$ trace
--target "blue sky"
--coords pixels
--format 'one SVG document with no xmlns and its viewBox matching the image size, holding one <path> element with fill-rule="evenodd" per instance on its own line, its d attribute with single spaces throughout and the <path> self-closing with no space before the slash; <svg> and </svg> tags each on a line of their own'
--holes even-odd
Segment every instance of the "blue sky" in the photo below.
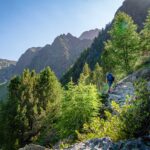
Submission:
<svg viewBox="0 0 150 150">
<path fill-rule="evenodd" d="M 21 54 L 25 52 L 25 50 L 31 47 L 43 46 L 47 44 L 51 44 L 55 37 L 63 33 L 70 33 L 78 37 L 84 31 L 92 29 L 105 27 L 106 24 L 110 22 L 113 18 L 116 11 L 122 4 L 123 0 L 0 0 L 0 58 L 2 58 L 14 60 L 18 60 Z"/>
</svg>

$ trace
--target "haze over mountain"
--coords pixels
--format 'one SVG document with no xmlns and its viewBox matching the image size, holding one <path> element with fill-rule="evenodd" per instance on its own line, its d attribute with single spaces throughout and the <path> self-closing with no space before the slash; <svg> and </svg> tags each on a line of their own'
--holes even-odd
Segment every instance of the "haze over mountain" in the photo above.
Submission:
<svg viewBox="0 0 150 150">
<path fill-rule="evenodd" d="M 85 32 L 78 38 L 74 36 L 69 33 L 67 35 L 63 34 L 55 38 L 54 42 L 50 45 L 48 44 L 43 47 L 33 47 L 28 49 L 19 59 L 15 67 L 7 68 L 3 69 L 0 73 L 0 77 L 1 81 L 4 81 L 5 79 L 9 79 L 12 75 L 19 74 L 26 68 L 37 70 L 35 71 L 38 72 L 45 68 L 46 66 L 50 66 L 53 71 L 54 71 L 58 78 L 62 77 L 62 76 L 75 62 L 80 55 L 86 48 L 90 47 L 94 39 L 94 38 L 98 36 L 99 31 L 100 30 L 96 29 L 86 32 Z M 12 70 L 9 73 L 8 70 Z"/>
<path fill-rule="evenodd" d="M 104 42 L 108 40 L 109 39 L 109 35 L 108 32 L 110 29 L 112 25 L 112 23 L 111 23 L 107 25 L 106 24 L 106 28 L 101 30 L 99 35 L 94 41 L 92 44 L 92 45 L 88 50 L 83 52 L 83 53 L 74 65 L 65 75 L 62 79 L 62 83 L 66 83 L 70 80 L 71 76 L 73 80 L 76 81 L 79 77 L 79 76 L 82 71 L 83 65 L 84 67 L 85 62 L 89 64 L 90 68 L 93 69 L 96 63 L 99 62 L 101 63 L 100 58 L 102 52 L 104 48 Z M 138 30 L 141 30 L 143 26 L 143 22 L 144 22 L 148 13 L 148 11 L 150 8 L 150 0 L 126 0 L 122 3 L 124 4 L 117 10 L 116 14 L 120 11 L 122 11 L 126 13 L 132 17 L 135 22 L 138 26 Z"/>
</svg>

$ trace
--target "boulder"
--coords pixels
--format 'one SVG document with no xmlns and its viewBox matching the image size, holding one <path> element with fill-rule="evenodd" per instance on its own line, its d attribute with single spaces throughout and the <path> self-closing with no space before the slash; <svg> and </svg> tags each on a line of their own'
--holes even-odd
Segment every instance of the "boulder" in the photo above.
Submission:
<svg viewBox="0 0 150 150">
<path fill-rule="evenodd" d="M 27 145 L 23 148 L 18 149 L 20 150 L 51 150 L 42 146 L 33 144 L 28 144 L 30 145 Z"/>
</svg>

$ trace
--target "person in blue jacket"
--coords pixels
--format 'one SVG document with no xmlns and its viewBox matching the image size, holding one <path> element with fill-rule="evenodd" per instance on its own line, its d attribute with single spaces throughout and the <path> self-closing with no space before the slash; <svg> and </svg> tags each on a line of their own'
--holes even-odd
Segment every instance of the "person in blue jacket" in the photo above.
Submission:
<svg viewBox="0 0 150 150">
<path fill-rule="evenodd" d="M 113 83 L 115 79 L 113 75 L 111 74 L 113 73 L 107 73 L 106 77 L 107 83 L 109 87 L 108 93 L 112 92 L 111 91 L 111 88 Z"/>
</svg>

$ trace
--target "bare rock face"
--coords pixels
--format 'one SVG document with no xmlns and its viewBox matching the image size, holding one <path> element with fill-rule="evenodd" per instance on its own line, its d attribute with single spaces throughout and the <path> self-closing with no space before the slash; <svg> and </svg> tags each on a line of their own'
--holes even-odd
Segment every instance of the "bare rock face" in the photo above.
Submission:
<svg viewBox="0 0 150 150">
<path fill-rule="evenodd" d="M 99 29 L 96 29 L 92 30 L 83 32 L 79 38 L 79 39 L 83 40 L 84 39 L 94 40 L 97 36 L 98 37 L 100 30 Z"/>
<path fill-rule="evenodd" d="M 28 67 L 30 64 L 33 58 L 37 55 L 41 48 L 42 47 L 34 47 L 30 48 L 23 54 L 22 55 L 19 59 L 14 70 L 15 75 L 16 74 L 18 74 L 22 73 L 25 68 L 29 68 Z"/>
</svg>

